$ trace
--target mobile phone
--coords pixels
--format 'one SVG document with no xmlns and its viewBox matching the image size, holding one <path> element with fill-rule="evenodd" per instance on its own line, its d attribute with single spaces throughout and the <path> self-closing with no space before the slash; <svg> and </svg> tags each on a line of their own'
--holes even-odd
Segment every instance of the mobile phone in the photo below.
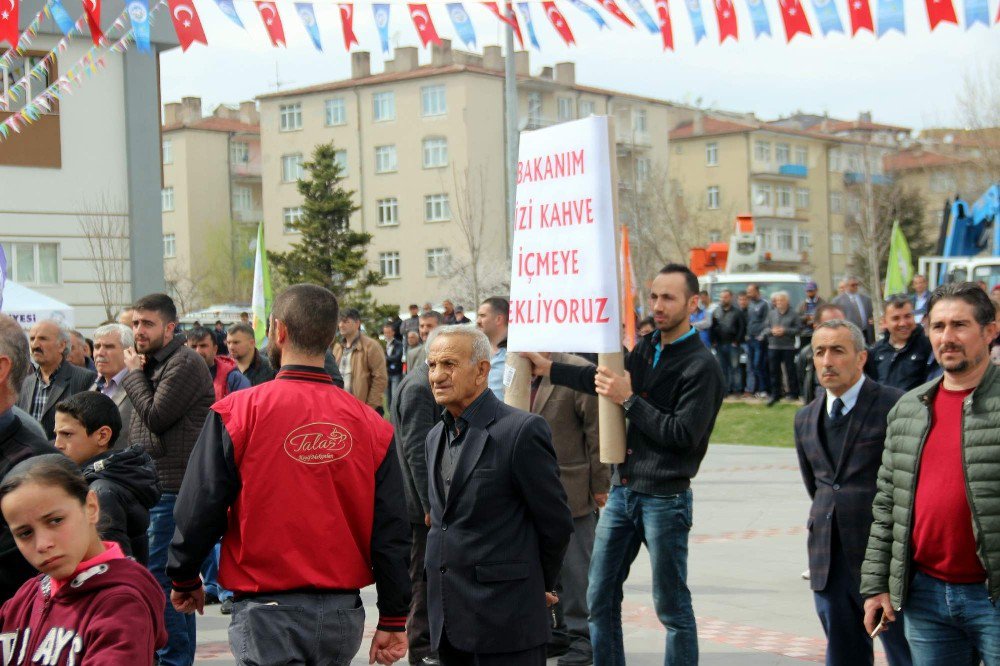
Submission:
<svg viewBox="0 0 1000 666">
<path fill-rule="evenodd" d="M 877 616 L 879 620 L 876 626 L 872 632 L 869 637 L 873 639 L 886 630 L 887 623 L 887 619 L 883 611 L 881 609 L 877 611 Z"/>
</svg>

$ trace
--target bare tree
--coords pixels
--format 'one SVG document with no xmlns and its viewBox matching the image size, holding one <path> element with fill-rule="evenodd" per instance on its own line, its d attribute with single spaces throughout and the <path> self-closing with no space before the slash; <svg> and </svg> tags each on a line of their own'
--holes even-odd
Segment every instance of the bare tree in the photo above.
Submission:
<svg viewBox="0 0 1000 666">
<path fill-rule="evenodd" d="M 187 313 L 195 310 L 204 305 L 202 283 L 203 275 L 194 276 L 181 270 L 182 259 L 179 255 L 165 267 L 165 279 L 168 292 L 174 299 L 180 313 Z M 196 269 L 192 265 L 192 271 Z"/>
<path fill-rule="evenodd" d="M 962 89 L 957 99 L 961 123 L 966 128 L 963 138 L 971 143 L 970 148 L 974 153 L 985 180 L 990 183 L 1000 182 L 1000 58 L 989 63 L 984 63 L 967 72 Z M 974 196 L 971 192 L 967 196 Z"/>
<path fill-rule="evenodd" d="M 124 198 L 106 192 L 101 194 L 93 201 L 83 201 L 81 205 L 82 214 L 78 215 L 78 222 L 82 233 L 87 242 L 87 248 L 101 300 L 104 307 L 106 320 L 113 321 L 119 311 L 130 299 L 130 282 L 127 270 L 127 263 L 129 259 L 129 225 Z"/>
</svg>

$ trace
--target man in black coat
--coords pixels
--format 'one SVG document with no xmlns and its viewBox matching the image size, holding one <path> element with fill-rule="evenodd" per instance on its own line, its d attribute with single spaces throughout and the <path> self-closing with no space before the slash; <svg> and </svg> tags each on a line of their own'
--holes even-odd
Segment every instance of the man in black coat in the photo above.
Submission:
<svg viewBox="0 0 1000 666">
<path fill-rule="evenodd" d="M 922 327 L 916 323 L 913 302 L 909 297 L 903 294 L 892 296 L 886 301 L 882 320 L 886 330 L 882 338 L 869 349 L 864 373 L 878 383 L 896 388 L 904 392 L 914 389 L 925 382 L 932 365 L 936 365 L 931 344 Z"/>
<path fill-rule="evenodd" d="M 877 474 L 881 463 L 888 413 L 903 394 L 897 389 L 881 385 L 865 377 L 862 371 L 867 355 L 861 330 L 846 320 L 829 320 L 817 326 L 812 339 L 814 368 L 824 389 L 817 398 L 798 412 L 795 419 L 795 440 L 801 473 L 812 502 L 808 523 L 809 571 L 816 609 L 828 639 L 826 664 L 873 664 L 873 644 L 863 625 L 863 601 L 859 592 L 861 570 L 870 529 Z M 891 666 L 908 666 L 912 663 L 900 622 L 881 635 Z"/>
<path fill-rule="evenodd" d="M 479 329 L 457 325 L 441 328 L 426 352 L 434 400 L 444 408 L 443 420 L 432 428 L 426 439 L 431 527 L 427 542 L 426 563 L 429 614 L 432 642 L 445 666 L 544 666 L 551 624 L 548 607 L 557 602 L 554 592 L 561 562 L 573 531 L 572 517 L 560 479 L 550 431 L 543 418 L 502 404 L 488 388 L 491 350 L 489 339 Z"/>
<path fill-rule="evenodd" d="M 386 389 L 386 405 L 391 408 L 394 395 L 402 379 L 403 373 L 403 344 L 397 337 L 395 328 L 390 319 L 383 327 L 383 332 L 385 340 L 386 366 L 388 381 Z"/>
</svg>

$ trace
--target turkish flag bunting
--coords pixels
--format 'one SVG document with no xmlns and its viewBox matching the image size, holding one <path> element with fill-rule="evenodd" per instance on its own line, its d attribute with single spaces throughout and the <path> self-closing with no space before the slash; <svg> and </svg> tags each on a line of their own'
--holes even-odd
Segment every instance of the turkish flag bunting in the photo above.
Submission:
<svg viewBox="0 0 1000 666">
<path fill-rule="evenodd" d="M 441 45 L 441 39 L 437 33 L 431 18 L 426 4 L 408 4 L 411 18 L 424 46 L 432 42 L 437 45 Z"/>
<path fill-rule="evenodd" d="M 98 45 L 104 36 L 100 25 L 101 9 L 101 0 L 83 0 L 83 6 L 86 16 L 92 39 L 94 46 Z M 18 0 L 8 0 L 15 3 Z"/>
<path fill-rule="evenodd" d="M 952 0 L 926 0 L 927 12 L 930 25 L 930 30 L 934 30 L 941 22 L 957 24 L 958 22 L 956 13 L 953 5 Z"/>
<path fill-rule="evenodd" d="M 726 38 L 731 36 L 736 41 L 738 41 L 738 27 L 735 9 L 731 0 L 716 0 L 714 1 L 719 30 L 719 38 L 720 44 L 724 42 Z"/>
<path fill-rule="evenodd" d="M 664 50 L 674 50 L 672 28 L 669 10 L 668 0 L 655 0 L 655 5 L 658 15 Z"/>
<path fill-rule="evenodd" d="M 508 3 L 506 7 L 510 13 L 510 17 L 501 12 L 496 2 L 482 2 L 500 21 L 512 27 L 520 45 L 523 46 L 523 39 L 521 30 L 515 14 L 511 11 Z"/>
<path fill-rule="evenodd" d="M 546 14 L 553 26 L 564 40 L 567 46 L 575 43 L 575 39 L 571 30 L 563 15 L 552 1 L 545 1 L 541 3 L 545 10 Z"/>
<path fill-rule="evenodd" d="M 793 37 L 800 32 L 807 35 L 812 35 L 811 30 L 805 13 L 800 0 L 778 0 L 779 5 L 786 33 L 786 38 L 789 43 Z"/>
<path fill-rule="evenodd" d="M 353 4 L 338 4 L 342 24 L 345 49 L 349 51 L 352 45 L 359 45 L 359 42 L 353 30 Z"/>
<path fill-rule="evenodd" d="M 168 5 L 170 9 L 176 33 L 182 49 L 186 51 L 190 45 L 196 42 L 200 42 L 207 45 L 207 40 L 198 14 L 191 0 L 168 0 Z"/>
<path fill-rule="evenodd" d="M 598 0 L 598 3 L 607 11 L 611 14 L 631 27 L 635 28 L 635 25 L 621 9 L 617 5 L 614 0 Z"/>
<path fill-rule="evenodd" d="M 257 0 L 256 4 L 273 46 L 285 46 L 286 44 L 282 22 L 275 3 L 270 1 L 263 1 Z"/>
<path fill-rule="evenodd" d="M 9 43 L 11 48 L 15 48 L 18 43 L 20 34 L 19 29 L 19 17 L 18 0 L 0 0 L 0 43 L 5 41 Z"/>
<path fill-rule="evenodd" d="M 870 7 L 870 0 L 849 0 L 848 5 L 851 23 L 852 36 L 857 34 L 861 29 L 867 29 L 874 34 L 874 24 Z"/>
</svg>

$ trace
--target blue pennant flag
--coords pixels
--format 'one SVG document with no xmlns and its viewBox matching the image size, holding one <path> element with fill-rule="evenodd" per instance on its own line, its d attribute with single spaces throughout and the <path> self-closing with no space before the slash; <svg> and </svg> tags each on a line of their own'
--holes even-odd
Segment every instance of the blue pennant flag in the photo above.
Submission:
<svg viewBox="0 0 1000 666">
<path fill-rule="evenodd" d="M 967 30 L 972 28 L 978 21 L 989 27 L 990 20 L 988 0 L 965 0 L 965 22 Z"/>
<path fill-rule="evenodd" d="M 446 4 L 446 6 L 449 16 L 460 39 L 465 43 L 466 47 L 476 47 L 476 37 L 473 25 L 469 16 L 462 3 L 458 2 Z"/>
<path fill-rule="evenodd" d="M 695 44 L 699 43 L 702 39 L 706 37 L 706 33 L 702 11 L 701 12 L 700 0 L 685 0 L 685 4 L 690 18 L 694 35 Z"/>
<path fill-rule="evenodd" d="M 660 29 L 657 23 L 647 11 L 640 0 L 626 0 L 627 4 L 635 13 L 651 34 L 660 34 Z"/>
<path fill-rule="evenodd" d="M 841 20 L 836 6 L 833 0 L 812 0 L 812 4 L 817 16 L 822 32 L 824 36 L 832 32 L 844 32 Z"/>
<path fill-rule="evenodd" d="M 877 11 L 878 20 L 877 31 L 877 36 L 880 37 L 895 29 L 905 35 L 905 17 L 903 4 L 903 0 L 878 0 Z"/>
<path fill-rule="evenodd" d="M 570 0 L 570 3 L 586 14 L 597 23 L 598 27 L 601 29 L 608 27 L 602 16 L 593 8 L 579 0 Z"/>
<path fill-rule="evenodd" d="M 388 30 L 390 10 L 390 5 L 379 3 L 372 6 L 375 22 L 379 35 L 383 53 L 389 53 L 389 37 Z"/>
<path fill-rule="evenodd" d="M 50 9 L 53 18 L 64 35 L 68 35 L 74 28 L 74 22 L 62 4 L 60 0 L 51 0 Z"/>
<path fill-rule="evenodd" d="M 770 24 L 767 10 L 764 4 L 763 0 L 746 0 L 751 17 L 755 38 L 764 35 L 771 36 Z"/>
<path fill-rule="evenodd" d="M 232 21 L 241 28 L 246 29 L 236 10 L 233 0 L 215 0 L 216 3 L 221 11 Z"/>
<path fill-rule="evenodd" d="M 296 2 L 295 7 L 296 11 L 303 25 L 313 42 L 316 50 L 323 51 L 316 17 L 312 2 Z"/>
<path fill-rule="evenodd" d="M 518 2 L 517 5 L 518 9 L 524 17 L 530 42 L 535 49 L 540 50 L 540 46 L 535 33 L 528 3 L 526 2 Z"/>
<path fill-rule="evenodd" d="M 126 7 L 132 26 L 134 39 L 137 47 L 139 51 L 147 53 L 151 51 L 150 44 L 150 26 L 149 17 L 148 0 L 128 0 Z"/>
</svg>

